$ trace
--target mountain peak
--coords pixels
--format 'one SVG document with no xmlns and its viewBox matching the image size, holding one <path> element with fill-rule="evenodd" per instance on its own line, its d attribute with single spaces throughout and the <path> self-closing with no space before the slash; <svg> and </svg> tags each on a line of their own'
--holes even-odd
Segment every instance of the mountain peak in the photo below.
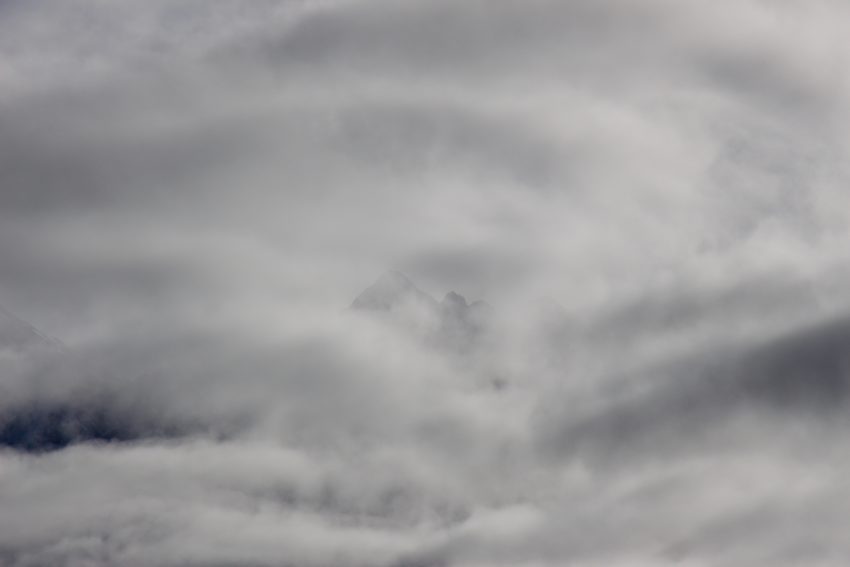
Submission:
<svg viewBox="0 0 850 567">
<path fill-rule="evenodd" d="M 429 341 L 453 351 L 464 352 L 473 347 L 489 326 L 492 308 L 483 301 L 476 301 L 470 304 L 465 297 L 454 291 L 448 291 L 440 302 L 430 295 L 422 291 L 405 275 L 398 271 L 388 271 L 379 278 L 356 298 L 351 306 L 352 310 L 368 312 L 384 312 L 399 315 L 392 320 L 413 323 L 413 328 L 423 330 Z"/>
<path fill-rule="evenodd" d="M 403 302 L 412 300 L 422 302 L 429 305 L 436 305 L 436 300 L 426 293 L 422 291 L 401 271 L 391 270 L 384 274 L 373 284 L 359 295 L 350 306 L 354 309 L 385 311 L 391 310 Z"/>
<path fill-rule="evenodd" d="M 445 306 L 452 307 L 458 307 L 467 308 L 468 304 L 465 297 L 453 291 L 451 291 L 446 294 L 441 303 Z"/>
</svg>

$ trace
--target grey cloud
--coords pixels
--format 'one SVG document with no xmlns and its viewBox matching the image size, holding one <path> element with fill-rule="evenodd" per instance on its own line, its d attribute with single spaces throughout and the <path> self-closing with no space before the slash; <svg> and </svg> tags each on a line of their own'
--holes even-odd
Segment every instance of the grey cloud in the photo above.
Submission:
<svg viewBox="0 0 850 567">
<path fill-rule="evenodd" d="M 636 346 L 646 342 L 668 340 L 672 337 L 707 336 L 704 340 L 715 340 L 731 343 L 748 333 L 752 327 L 760 327 L 771 333 L 779 333 L 818 316 L 818 298 L 813 284 L 790 274 L 771 273 L 755 276 L 752 280 L 736 282 L 733 286 L 718 289 L 695 289 L 693 285 L 681 283 L 669 285 L 653 293 L 643 292 L 640 296 L 610 305 L 596 316 L 587 328 L 564 320 L 570 338 L 593 342 L 604 341 L 616 344 L 626 343 Z M 693 342 L 698 348 L 706 347 L 702 341 Z M 686 348 L 692 344 L 686 341 Z"/>
<path fill-rule="evenodd" d="M 670 1 L 391 2 L 387 1 L 122 3 L 45 1 L 0 3 L 0 304 L 32 326 L 0 329 L 0 509 L 0 563 L 12 565 L 366 565 L 405 566 L 711 564 L 724 565 L 838 565 L 845 555 L 847 444 L 842 435 L 847 398 L 848 226 L 845 66 L 847 8 L 837 1 L 715 4 Z M 438 300 L 448 291 L 493 305 L 481 339 L 444 349 L 420 329 L 463 333 L 466 311 L 453 294 L 432 321 L 351 312 L 347 306 L 382 273 L 395 266 Z M 22 348 L 33 328 L 64 343 L 65 349 Z"/>
<path fill-rule="evenodd" d="M 511 179 L 525 186 L 543 188 L 552 183 L 568 185 L 571 156 L 567 152 L 559 153 L 544 132 L 536 132 L 517 118 L 477 112 L 471 108 L 425 103 L 413 100 L 408 106 L 398 105 L 392 101 L 377 101 L 350 109 L 339 117 L 339 136 L 346 151 L 357 152 L 359 159 L 366 163 L 385 164 L 389 167 L 423 169 L 445 166 L 451 167 L 462 166 L 468 160 L 475 171 L 489 169 L 492 175 Z"/>
<path fill-rule="evenodd" d="M 585 455 L 592 460 L 662 458 L 671 451 L 700 451 L 717 444 L 717 434 L 723 443 L 731 433 L 740 442 L 749 433 L 735 421 L 757 417 L 778 431 L 801 422 L 814 422 L 819 427 L 841 421 L 841 413 L 848 401 L 849 378 L 847 353 L 850 331 L 846 318 L 813 328 L 794 332 L 762 344 L 736 349 L 726 348 L 678 361 L 666 367 L 632 368 L 630 379 L 635 385 L 624 384 L 612 390 L 608 400 L 600 406 L 589 405 L 589 415 L 573 415 L 544 436 L 553 450 L 569 455 Z"/>
</svg>

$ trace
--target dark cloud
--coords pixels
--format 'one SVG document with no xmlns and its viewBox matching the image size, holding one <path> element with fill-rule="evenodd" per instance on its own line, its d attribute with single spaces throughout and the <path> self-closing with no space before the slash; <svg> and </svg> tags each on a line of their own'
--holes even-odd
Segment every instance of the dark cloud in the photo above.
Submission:
<svg viewBox="0 0 850 567">
<path fill-rule="evenodd" d="M 73 406 L 36 402 L 22 406 L 6 408 L 0 414 L 0 446 L 30 452 L 38 452 L 62 449 L 72 444 L 90 442 L 125 442 L 149 439 L 164 439 L 185 435 L 188 429 L 175 424 L 150 422 L 128 414 L 128 408 L 112 405 L 106 400 L 86 401 L 86 405 Z"/>
</svg>

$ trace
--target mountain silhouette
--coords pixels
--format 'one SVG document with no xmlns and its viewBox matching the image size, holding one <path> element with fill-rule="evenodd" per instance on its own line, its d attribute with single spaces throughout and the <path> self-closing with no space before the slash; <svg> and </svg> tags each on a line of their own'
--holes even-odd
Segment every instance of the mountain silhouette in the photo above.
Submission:
<svg viewBox="0 0 850 567">
<path fill-rule="evenodd" d="M 418 288 L 409 277 L 398 271 L 389 271 L 355 298 L 351 305 L 352 310 L 364 312 L 393 313 L 413 323 L 425 321 L 432 323 L 430 340 L 455 349 L 464 350 L 472 345 L 487 327 L 493 309 L 485 301 L 476 301 L 470 304 L 465 297 L 453 291 L 449 291 L 440 303 L 432 296 Z"/>
</svg>

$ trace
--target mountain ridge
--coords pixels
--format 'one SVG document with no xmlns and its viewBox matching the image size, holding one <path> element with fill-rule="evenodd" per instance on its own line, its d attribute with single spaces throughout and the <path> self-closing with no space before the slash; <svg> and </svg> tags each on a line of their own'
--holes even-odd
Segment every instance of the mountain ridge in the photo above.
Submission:
<svg viewBox="0 0 850 567">
<path fill-rule="evenodd" d="M 30 323 L 19 317 L 0 305 L 0 352 L 4 351 L 21 352 L 37 348 L 48 348 L 58 350 L 65 350 L 64 344 L 59 340 L 41 331 Z"/>
</svg>

